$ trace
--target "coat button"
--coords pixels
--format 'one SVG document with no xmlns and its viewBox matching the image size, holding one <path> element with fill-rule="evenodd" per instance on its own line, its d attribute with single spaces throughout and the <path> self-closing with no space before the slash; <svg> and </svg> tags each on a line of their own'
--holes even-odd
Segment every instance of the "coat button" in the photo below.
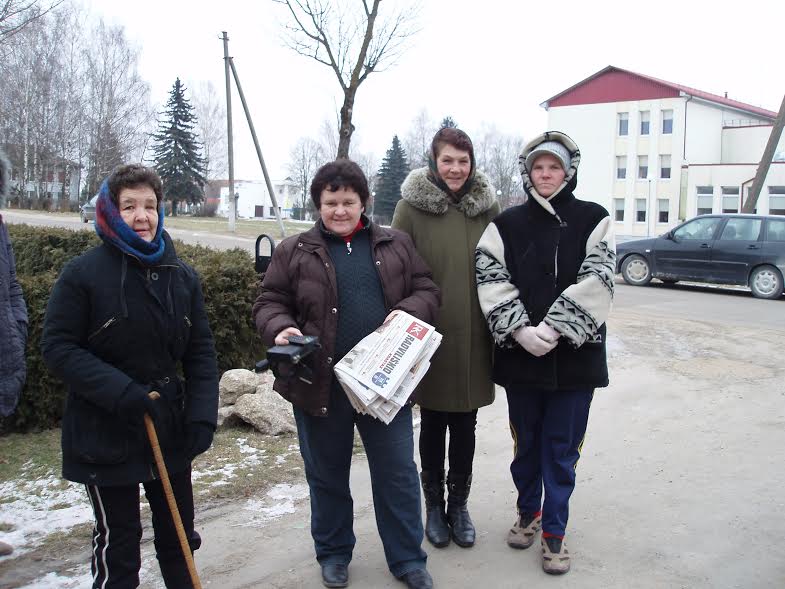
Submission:
<svg viewBox="0 0 785 589">
<path fill-rule="evenodd" d="M 332 308 L 331 311 L 332 314 L 336 314 L 337 312 L 337 308 Z"/>
<path fill-rule="evenodd" d="M 332 357 L 327 357 L 328 358 L 326 360 L 327 364 L 332 364 L 332 359 L 333 361 Z"/>
<path fill-rule="evenodd" d="M 302 247 L 303 245 L 303 243 L 302 242 L 298 242 L 298 247 Z"/>
<path fill-rule="evenodd" d="M 324 262 L 326 263 L 324 264 L 326 268 L 329 268 L 329 263 Z"/>
<path fill-rule="evenodd" d="M 322 414 L 326 414 L 327 412 L 327 407 L 322 407 L 321 406 L 320 411 Z"/>
<path fill-rule="evenodd" d="M 381 261 L 377 260 L 376 263 L 377 266 L 380 266 L 381 265 Z"/>
</svg>

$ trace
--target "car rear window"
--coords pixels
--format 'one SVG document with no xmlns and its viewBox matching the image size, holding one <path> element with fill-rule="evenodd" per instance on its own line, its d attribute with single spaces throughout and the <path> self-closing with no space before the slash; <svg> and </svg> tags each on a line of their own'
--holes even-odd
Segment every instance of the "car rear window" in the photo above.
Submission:
<svg viewBox="0 0 785 589">
<path fill-rule="evenodd" d="M 767 237 L 767 241 L 785 242 L 785 219 L 781 220 L 777 219 L 769 219 L 768 222 Z"/>
</svg>

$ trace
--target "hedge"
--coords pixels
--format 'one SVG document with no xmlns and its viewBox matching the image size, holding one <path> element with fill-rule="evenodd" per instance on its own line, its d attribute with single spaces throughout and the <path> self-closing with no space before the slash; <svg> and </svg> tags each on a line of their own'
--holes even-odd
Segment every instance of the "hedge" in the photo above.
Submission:
<svg viewBox="0 0 785 589">
<path fill-rule="evenodd" d="M 17 409 L 10 417 L 0 420 L 0 434 L 15 431 L 30 431 L 57 426 L 62 416 L 66 391 L 65 385 L 49 373 L 44 364 L 40 351 L 40 341 L 42 326 L 49 295 L 60 271 L 67 261 L 101 242 L 96 235 L 87 231 L 73 231 L 49 227 L 43 228 L 13 224 L 8 227 L 16 259 L 18 278 L 23 290 L 29 316 L 29 334 L 27 346 L 27 379 Z M 220 372 L 234 368 L 252 368 L 255 361 L 261 357 L 263 350 L 251 320 L 251 309 L 258 287 L 258 277 L 253 268 L 253 256 L 248 252 L 239 248 L 223 251 L 174 241 L 178 256 L 195 268 L 201 276 L 208 318 L 215 338 Z"/>
</svg>

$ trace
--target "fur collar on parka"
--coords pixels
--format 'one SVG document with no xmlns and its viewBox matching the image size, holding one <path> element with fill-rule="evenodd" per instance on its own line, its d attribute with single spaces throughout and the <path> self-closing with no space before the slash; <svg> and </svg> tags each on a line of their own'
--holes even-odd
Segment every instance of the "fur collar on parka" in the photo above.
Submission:
<svg viewBox="0 0 785 589">
<path fill-rule="evenodd" d="M 401 187 L 401 198 L 416 208 L 432 214 L 442 215 L 447 212 L 450 200 L 447 194 L 428 179 L 428 168 L 419 168 L 410 172 Z M 470 190 L 455 206 L 467 217 L 477 217 L 489 209 L 496 202 L 495 191 L 488 178 L 485 174 L 478 170 L 475 173 L 474 182 Z"/>
</svg>

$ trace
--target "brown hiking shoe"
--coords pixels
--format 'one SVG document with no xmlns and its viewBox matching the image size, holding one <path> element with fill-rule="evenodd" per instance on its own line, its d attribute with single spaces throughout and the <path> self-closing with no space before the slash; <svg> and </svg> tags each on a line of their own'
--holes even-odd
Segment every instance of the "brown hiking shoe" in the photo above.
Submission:
<svg viewBox="0 0 785 589">
<path fill-rule="evenodd" d="M 535 536 L 541 525 L 541 516 L 521 514 L 508 532 L 507 539 L 507 543 L 510 547 L 518 549 L 528 549 L 534 542 Z"/>
<path fill-rule="evenodd" d="M 563 540 L 555 537 L 541 538 L 543 556 L 542 567 L 545 572 L 549 574 L 558 575 L 567 573 L 570 569 L 570 558 L 569 553 Z"/>
</svg>

